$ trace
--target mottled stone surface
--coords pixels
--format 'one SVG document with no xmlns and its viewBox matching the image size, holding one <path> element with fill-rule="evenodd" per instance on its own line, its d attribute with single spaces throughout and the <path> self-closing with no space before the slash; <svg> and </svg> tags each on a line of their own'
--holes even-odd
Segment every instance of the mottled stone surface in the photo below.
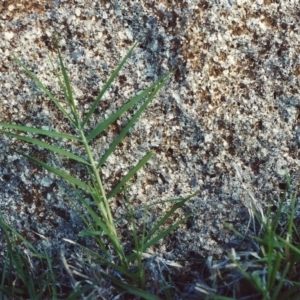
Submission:
<svg viewBox="0 0 300 300">
<path fill-rule="evenodd" d="M 299 191 L 300 100 L 299 96 L 300 54 L 299 10 L 294 1 L 256 1 L 253 5 L 245 1 L 151 1 L 97 1 L 87 0 L 65 1 L 20 1 L 2 1 L 0 19 L 0 103 L 1 121 L 71 132 L 63 116 L 11 58 L 14 52 L 59 99 L 63 99 L 48 59 L 47 53 L 58 63 L 51 37 L 54 32 L 58 34 L 64 60 L 70 76 L 81 116 L 85 114 L 110 74 L 135 40 L 141 37 L 142 41 L 101 103 L 89 125 L 90 129 L 155 80 L 170 70 L 175 70 L 175 74 L 152 103 L 101 171 L 107 191 L 149 150 L 154 150 L 157 154 L 137 176 L 129 192 L 133 205 L 138 205 L 188 195 L 199 189 L 199 194 L 174 216 L 173 222 L 194 209 L 196 214 L 153 251 L 170 259 L 212 255 L 219 256 L 238 243 L 238 239 L 223 226 L 225 221 L 244 233 L 249 219 L 248 211 L 244 205 L 249 197 L 247 191 L 251 191 L 258 203 L 266 210 L 268 206 L 275 207 L 284 188 L 285 167 L 290 171 L 295 191 Z M 83 179 L 87 178 L 85 168 L 43 150 L 0 136 L 0 207 L 9 222 L 25 236 L 38 242 L 37 232 L 47 237 L 52 245 L 59 246 L 63 237 L 78 240 L 76 235 L 82 227 L 79 217 L 58 189 L 63 182 L 8 150 L 7 143 Z M 130 117 L 126 113 L 123 118 L 113 124 L 107 133 L 96 139 L 92 144 L 94 155 L 99 158 Z M 42 139 L 83 155 L 83 149 L 66 141 Z M 147 221 L 149 225 L 169 207 L 161 205 L 148 211 Z M 119 197 L 111 206 L 117 217 L 124 212 L 123 198 Z M 245 191 L 232 164 L 237 165 L 244 180 Z M 124 221 L 120 229 L 128 227 Z"/>
</svg>

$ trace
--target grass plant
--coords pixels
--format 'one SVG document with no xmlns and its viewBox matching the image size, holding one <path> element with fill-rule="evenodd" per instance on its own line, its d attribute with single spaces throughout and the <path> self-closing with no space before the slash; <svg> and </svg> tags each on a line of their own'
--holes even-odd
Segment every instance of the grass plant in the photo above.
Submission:
<svg viewBox="0 0 300 300">
<path fill-rule="evenodd" d="M 194 294 L 186 294 L 179 292 L 167 270 L 168 266 L 181 267 L 177 264 L 148 254 L 147 250 L 188 219 L 188 215 L 171 225 L 166 225 L 171 216 L 193 196 L 168 200 L 175 204 L 148 230 L 145 218 L 142 225 L 137 223 L 134 217 L 137 210 L 132 205 L 127 192 L 130 180 L 151 158 L 154 153 L 149 152 L 120 180 L 112 190 L 106 191 L 100 175 L 101 168 L 133 125 L 173 73 L 167 74 L 130 100 L 102 122 L 89 131 L 88 125 L 99 103 L 138 43 L 134 44 L 105 84 L 84 118 L 80 119 L 69 78 L 57 42 L 56 44 L 61 75 L 50 61 L 64 95 L 68 110 L 60 102 L 26 66 L 21 60 L 15 57 L 16 61 L 62 113 L 76 135 L 13 124 L 0 123 L 0 133 L 48 150 L 84 165 L 90 178 L 87 183 L 82 180 L 16 149 L 10 149 L 68 182 L 72 192 L 60 189 L 81 217 L 85 228 L 78 235 L 83 238 L 93 238 L 97 247 L 90 248 L 68 239 L 64 239 L 82 251 L 73 253 L 72 259 L 68 258 L 62 252 L 59 259 L 51 256 L 45 247 L 41 252 L 6 222 L 5 217 L 0 214 L 1 242 L 5 245 L 4 258 L 0 263 L 0 299 L 112 299 L 188 299 L 261 299 L 265 300 L 288 299 L 299 299 L 300 289 L 300 238 L 296 221 L 297 196 L 291 192 L 290 178 L 287 176 L 287 187 L 276 213 L 268 212 L 266 218 L 261 207 L 250 193 L 251 202 L 245 204 L 249 211 L 250 220 L 253 224 L 255 237 L 248 237 L 250 221 L 245 236 L 232 228 L 242 239 L 250 240 L 255 249 L 239 252 L 234 250 L 223 260 L 215 263 L 211 257 L 207 259 L 206 268 L 211 275 L 195 285 Z M 140 106 L 100 159 L 96 160 L 92 154 L 91 143 L 125 112 L 137 105 Z M 122 194 L 128 213 L 122 217 L 127 219 L 131 225 L 132 249 L 126 251 L 120 239 L 117 226 L 120 219 L 114 219 L 110 206 L 111 201 L 117 194 Z M 64 149 L 39 140 L 39 136 L 63 139 L 81 143 L 85 150 L 85 156 L 79 156 Z M 146 212 L 152 205 L 161 204 L 166 201 L 157 202 L 137 209 Z M 255 232 L 255 220 L 260 222 L 261 231 Z M 236 175 L 241 178 L 239 171 Z M 290 205 L 285 204 L 290 200 Z"/>
<path fill-rule="evenodd" d="M 202 294 L 204 299 L 249 299 L 276 300 L 299 299 L 300 291 L 300 237 L 298 227 L 296 223 L 297 217 L 296 213 L 297 201 L 297 195 L 292 193 L 290 178 L 287 174 L 287 187 L 283 195 L 276 212 L 272 214 L 269 210 L 266 217 L 262 216 L 259 212 L 254 213 L 262 228 L 262 232 L 258 235 L 249 238 L 257 251 L 253 250 L 237 252 L 233 249 L 226 259 L 218 263 L 213 263 L 212 260 L 208 260 L 208 268 L 210 271 L 210 277 L 205 284 L 203 282 L 198 284 L 198 291 Z M 239 236 L 243 239 L 246 238 L 234 228 L 227 226 L 231 229 Z"/>
<path fill-rule="evenodd" d="M 51 151 L 57 154 L 85 165 L 89 179 L 88 184 L 80 179 L 16 149 L 10 149 L 32 162 L 57 175 L 69 183 L 84 209 L 89 215 L 81 215 L 87 228 L 79 233 L 80 237 L 93 237 L 100 250 L 96 251 L 67 240 L 85 250 L 86 258 L 90 256 L 90 262 L 98 266 L 97 270 L 98 276 L 89 279 L 89 285 L 81 286 L 75 279 L 74 271 L 62 254 L 61 258 L 66 272 L 70 279 L 73 290 L 68 299 L 85 293 L 83 289 L 91 290 L 101 284 L 104 278 L 119 288 L 146 299 L 158 299 L 158 297 L 146 291 L 143 261 L 143 254 L 151 247 L 190 217 L 190 214 L 169 226 L 164 226 L 168 220 L 190 197 L 177 199 L 176 203 L 147 233 L 144 225 L 142 237 L 138 233 L 130 202 L 126 197 L 130 220 L 133 228 L 134 250 L 130 253 L 126 253 L 120 240 L 109 202 L 115 196 L 123 191 L 130 180 L 151 158 L 154 153 L 150 151 L 129 171 L 111 191 L 106 192 L 100 174 L 100 169 L 133 125 L 173 73 L 167 74 L 134 97 L 109 117 L 89 131 L 87 125 L 103 96 L 139 42 L 134 44 L 124 58 L 113 72 L 83 119 L 79 119 L 79 112 L 75 102 L 71 85 L 57 41 L 56 42 L 61 76 L 50 59 L 53 69 L 63 93 L 69 109 L 65 109 L 59 101 L 36 76 L 27 67 L 20 59 L 14 56 L 15 60 L 25 71 L 35 83 L 48 97 L 63 114 L 76 134 L 72 135 L 65 133 L 0 122 L 0 127 L 4 128 L 0 133 Z M 7 295 L 35 299 L 45 298 L 45 293 L 55 299 L 58 295 L 55 282 L 56 280 L 51 257 L 45 253 L 41 254 L 27 241 L 11 227 L 6 222 L 2 216 L 1 223 L 7 247 L 6 259 L 2 268 L 2 279 L 0 287 L 0 291 Z M 96 160 L 93 156 L 90 143 L 107 129 L 119 117 L 133 107 L 139 104 L 140 106 L 120 133 L 111 144 L 100 160 Z M 79 142 L 83 145 L 86 155 L 82 157 L 66 150 L 40 140 L 31 135 L 39 135 Z M 48 270 L 45 274 L 35 274 L 33 265 L 30 265 L 28 259 L 21 248 L 17 247 L 17 242 L 23 244 L 39 262 L 39 269 Z M 86 196 L 92 199 L 97 209 L 86 201 Z M 21 130 L 25 135 L 18 134 Z M 69 197 L 66 192 L 66 197 L 73 200 Z M 107 272 L 107 268 L 112 271 Z"/>
</svg>

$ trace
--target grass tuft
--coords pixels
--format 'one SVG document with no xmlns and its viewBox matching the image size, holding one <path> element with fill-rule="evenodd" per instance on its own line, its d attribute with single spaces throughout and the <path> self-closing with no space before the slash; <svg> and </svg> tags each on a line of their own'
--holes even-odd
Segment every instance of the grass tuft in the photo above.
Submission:
<svg viewBox="0 0 300 300">
<path fill-rule="evenodd" d="M 111 191 L 106 191 L 100 175 L 100 168 L 107 160 L 172 74 L 167 74 L 155 82 L 148 88 L 134 97 L 106 119 L 89 131 L 87 125 L 99 103 L 127 60 L 138 44 L 136 41 L 102 88 L 85 117 L 81 120 L 65 65 L 56 39 L 55 39 L 61 74 L 57 71 L 51 59 L 50 61 L 63 93 L 68 109 L 64 109 L 62 104 L 32 72 L 14 55 L 15 60 L 36 84 L 41 89 L 63 114 L 75 134 L 71 135 L 62 132 L 48 131 L 43 129 L 4 123 L 0 123 L 2 134 L 50 151 L 56 154 L 85 165 L 89 179 L 87 183 L 72 175 L 49 164 L 16 149 L 11 150 L 68 182 L 81 206 L 70 196 L 65 192 L 65 196 L 74 204 L 74 208 L 79 212 L 86 227 L 78 235 L 83 238 L 92 238 L 96 245 L 95 249 L 88 248 L 69 240 L 64 240 L 73 244 L 85 254 L 81 258 L 80 268 L 75 268 L 61 252 L 60 262 L 64 270 L 63 274 L 68 278 L 70 291 L 68 299 L 97 294 L 97 298 L 108 294 L 100 292 L 100 286 L 109 282 L 121 293 L 130 293 L 145 299 L 159 299 L 157 295 L 149 292 L 146 276 L 145 257 L 147 250 L 157 243 L 190 217 L 190 214 L 167 227 L 166 223 L 174 213 L 192 197 L 178 199 L 171 209 L 164 214 L 148 232 L 144 223 L 142 235 L 139 235 L 132 207 L 126 193 L 127 186 L 132 177 L 150 160 L 154 153 L 150 152 L 144 155 L 138 162 L 116 185 Z M 54 298 L 63 297 L 65 292 L 57 289 L 58 282 L 56 271 L 51 257 L 45 253 L 41 254 L 27 241 L 1 218 L 1 227 L 5 235 L 6 257 L 1 267 L 2 277 L 0 291 L 11 297 L 37 299 L 48 297 Z M 117 137 L 111 144 L 103 156 L 98 161 L 92 156 L 91 142 L 100 134 L 106 131 L 113 122 L 136 105 L 140 106 Z M 128 208 L 129 222 L 131 223 L 134 246 L 130 251 L 126 251 L 120 239 L 117 229 L 117 220 L 114 220 L 109 201 L 122 192 Z M 32 135 L 43 135 L 54 138 L 65 139 L 81 143 L 85 150 L 86 156 L 81 157 L 61 148 L 32 137 Z M 17 131 L 22 131 L 26 135 L 19 135 Z M 168 284 L 164 281 L 163 291 Z M 36 272 L 37 265 L 42 272 Z M 98 266 L 94 272 L 92 266 Z M 87 265 L 91 266 L 87 272 Z"/>
<path fill-rule="evenodd" d="M 249 251 L 237 252 L 233 249 L 226 259 L 215 264 L 210 257 L 207 262 L 206 266 L 210 273 L 209 279 L 198 283 L 196 287 L 197 291 L 206 299 L 253 299 L 274 300 L 299 299 L 300 289 L 300 237 L 296 222 L 297 217 L 295 213 L 296 212 L 297 198 L 292 192 L 290 178 L 287 174 L 287 187 L 278 207 L 277 211 L 273 215 L 269 210 L 266 217 L 262 217 L 259 213 L 255 212 L 254 215 L 261 225 L 262 231 L 260 234 L 249 238 L 257 251 Z M 239 236 L 243 236 L 234 229 L 233 229 Z M 285 204 L 290 201 L 289 205 Z"/>
</svg>

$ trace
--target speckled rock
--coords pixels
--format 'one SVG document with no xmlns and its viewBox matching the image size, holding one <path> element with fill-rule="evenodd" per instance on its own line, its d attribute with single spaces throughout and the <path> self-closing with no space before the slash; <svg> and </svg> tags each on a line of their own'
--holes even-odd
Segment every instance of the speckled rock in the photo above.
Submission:
<svg viewBox="0 0 300 300">
<path fill-rule="evenodd" d="M 138 175 L 129 191 L 132 203 L 137 206 L 165 199 L 188 195 L 198 190 L 199 194 L 174 216 L 173 221 L 193 210 L 196 214 L 152 251 L 169 259 L 188 258 L 194 256 L 221 255 L 240 241 L 224 227 L 225 221 L 245 233 L 249 217 L 245 202 L 250 191 L 264 211 L 269 206 L 275 207 L 284 188 L 284 173 L 287 168 L 292 175 L 292 183 L 295 191 L 299 191 L 300 100 L 299 92 L 300 61 L 298 56 L 300 43 L 299 10 L 293 1 L 234 1 L 200 1 L 195 0 L 165 1 L 96 1 L 88 0 L 18 1 L 14 0 L 0 3 L 0 68 L 1 72 L 0 99 L 1 121 L 71 132 L 61 114 L 12 59 L 13 52 L 34 72 L 49 89 L 62 100 L 62 96 L 47 57 L 48 53 L 57 61 L 51 38 L 55 31 L 59 37 L 63 57 L 71 79 L 81 116 L 85 114 L 110 74 L 135 40 L 143 39 L 101 103 L 89 125 L 90 129 L 133 96 L 170 70 L 175 70 L 175 74 L 152 103 L 100 172 L 108 191 L 148 150 L 154 150 L 157 154 Z M 7 145 L 14 146 L 50 164 L 68 170 L 85 181 L 87 177 L 84 168 L 48 152 L 1 136 L 0 143 L 0 208 L 9 222 L 31 240 L 38 242 L 39 238 L 34 232 L 44 235 L 54 247 L 60 247 L 63 237 L 78 241 L 77 234 L 82 227 L 79 217 L 58 187 L 69 188 L 59 179 L 9 151 Z M 99 158 L 130 117 L 126 113 L 123 118 L 114 123 L 106 134 L 96 139 L 92 144 L 95 157 Z M 161 205 L 147 212 L 149 225 L 169 207 Z M 84 156 L 82 147 L 58 140 L 51 142 Z M 124 212 L 123 200 L 120 196 L 111 205 L 117 218 Z M 233 163 L 238 167 L 244 182 L 242 186 Z"/>
</svg>

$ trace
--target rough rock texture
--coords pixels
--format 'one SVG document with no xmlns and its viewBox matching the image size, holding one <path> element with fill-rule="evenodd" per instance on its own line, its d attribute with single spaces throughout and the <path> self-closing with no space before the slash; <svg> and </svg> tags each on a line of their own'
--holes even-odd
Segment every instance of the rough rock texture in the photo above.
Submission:
<svg viewBox="0 0 300 300">
<path fill-rule="evenodd" d="M 238 245 L 239 240 L 223 226 L 225 221 L 244 233 L 250 216 L 244 203 L 248 203 L 250 191 L 265 211 L 269 205 L 275 209 L 281 192 L 285 189 L 285 168 L 291 172 L 294 191 L 299 191 L 300 100 L 299 95 L 300 53 L 299 9 L 293 1 L 246 1 L 162 1 L 149 0 L 137 1 L 97 1 L 87 0 L 65 1 L 29 1 L 13 0 L 0 3 L 0 68 L 1 72 L 0 99 L 0 121 L 52 129 L 66 132 L 70 130 L 61 114 L 12 59 L 13 52 L 57 95 L 61 95 L 47 56 L 48 52 L 57 61 L 51 37 L 54 32 L 58 34 L 65 63 L 71 78 L 80 112 L 83 116 L 110 74 L 135 40 L 141 37 L 142 41 L 100 105 L 90 124 L 91 128 L 156 79 L 173 69 L 177 72 L 153 102 L 102 170 L 102 176 L 108 190 L 151 148 L 157 154 L 138 175 L 129 192 L 133 205 L 188 195 L 199 189 L 199 194 L 174 216 L 174 220 L 196 209 L 195 215 L 153 251 L 169 259 L 188 258 L 211 255 L 220 256 L 229 249 Z M 77 241 L 76 233 L 82 228 L 79 217 L 57 188 L 65 183 L 6 149 L 7 143 L 55 166 L 68 170 L 82 179 L 86 177 L 85 169 L 46 151 L 0 136 L 0 207 L 9 222 L 31 240 L 40 240 L 33 232 L 43 234 L 53 246 L 60 246 L 63 236 Z M 102 154 L 131 115 L 127 114 L 92 144 L 96 158 Z M 169 206 L 160 205 L 148 212 L 148 223 L 152 221 Z M 125 210 L 120 196 L 112 205 L 117 217 Z M 82 149 L 54 139 L 57 144 L 82 155 Z M 238 167 L 244 180 L 244 190 L 233 165 Z"/>
</svg>

